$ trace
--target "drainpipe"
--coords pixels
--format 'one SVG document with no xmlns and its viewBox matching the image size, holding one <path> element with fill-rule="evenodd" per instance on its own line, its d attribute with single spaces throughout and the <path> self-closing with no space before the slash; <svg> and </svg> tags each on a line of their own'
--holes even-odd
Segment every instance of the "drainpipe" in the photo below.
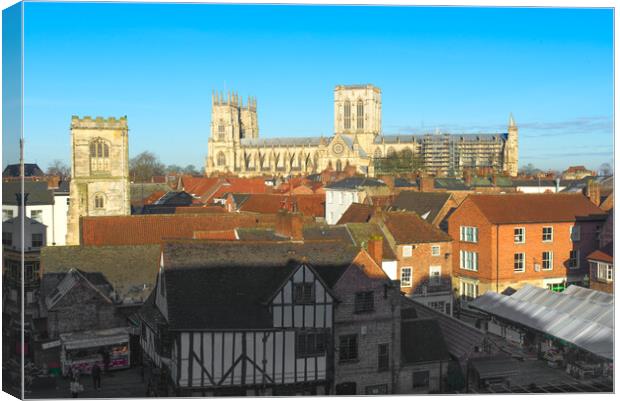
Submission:
<svg viewBox="0 0 620 401">
<path fill-rule="evenodd" d="M 496 292 L 499 293 L 499 225 L 496 225 Z"/>
<path fill-rule="evenodd" d="M 392 390 L 392 394 L 396 394 L 397 381 L 396 378 L 397 378 L 395 370 L 396 370 L 395 362 L 396 350 L 396 345 L 395 314 L 395 309 L 396 307 L 394 299 L 392 299 L 391 304 L 391 331 L 392 331 L 391 335 L 392 345 L 391 372 Z"/>
</svg>

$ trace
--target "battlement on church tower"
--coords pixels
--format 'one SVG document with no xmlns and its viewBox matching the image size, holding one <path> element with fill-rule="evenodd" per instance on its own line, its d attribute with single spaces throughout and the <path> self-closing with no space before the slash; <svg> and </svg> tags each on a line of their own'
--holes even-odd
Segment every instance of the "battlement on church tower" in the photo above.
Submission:
<svg viewBox="0 0 620 401">
<path fill-rule="evenodd" d="M 99 116 L 93 118 L 90 116 L 85 116 L 82 118 L 74 115 L 71 119 L 71 128 L 74 129 L 127 129 L 127 115 L 119 118 L 111 117 L 106 118 Z"/>
<path fill-rule="evenodd" d="M 230 106 L 235 107 L 241 109 L 245 109 L 253 111 L 256 111 L 256 104 L 257 106 L 256 97 L 248 96 L 247 102 L 244 106 L 243 99 L 235 92 L 230 92 L 225 93 L 219 92 L 213 92 L 212 97 L 212 106 Z"/>
</svg>

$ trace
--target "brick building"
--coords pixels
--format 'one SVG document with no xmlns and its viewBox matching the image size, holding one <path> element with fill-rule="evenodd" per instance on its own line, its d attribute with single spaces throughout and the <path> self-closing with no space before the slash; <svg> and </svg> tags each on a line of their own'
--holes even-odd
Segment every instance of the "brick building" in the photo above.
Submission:
<svg viewBox="0 0 620 401">
<path fill-rule="evenodd" d="M 589 254 L 587 258 L 589 265 L 589 287 L 594 290 L 601 291 L 613 294 L 614 290 L 613 281 L 614 272 L 613 253 L 613 241 L 605 246 Z"/>
<path fill-rule="evenodd" d="M 587 198 L 580 194 L 512 194 L 508 195 L 470 195 L 448 219 L 449 233 L 454 239 L 453 248 L 454 256 L 452 274 L 454 286 L 462 300 L 470 300 L 488 291 L 502 292 L 508 288 L 517 289 L 527 283 L 561 292 L 567 284 L 583 284 L 588 272 L 586 258 L 598 245 L 598 240 L 606 215 Z"/>
</svg>

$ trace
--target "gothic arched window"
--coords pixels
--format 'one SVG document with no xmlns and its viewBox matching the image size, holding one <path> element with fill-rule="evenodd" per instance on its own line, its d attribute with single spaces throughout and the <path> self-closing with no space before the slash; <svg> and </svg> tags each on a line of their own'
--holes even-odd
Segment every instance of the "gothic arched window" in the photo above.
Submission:
<svg viewBox="0 0 620 401">
<path fill-rule="evenodd" d="M 218 140 L 222 141 L 225 140 L 225 128 L 224 121 L 222 120 L 220 120 L 218 124 Z"/>
<path fill-rule="evenodd" d="M 105 171 L 109 170 L 109 145 L 104 139 L 98 138 L 91 141 L 90 146 L 90 161 L 91 171 Z"/>
<path fill-rule="evenodd" d="M 344 129 L 350 129 L 351 127 L 351 105 L 350 101 L 346 100 L 344 104 Z"/>
<path fill-rule="evenodd" d="M 360 98 L 357 103 L 357 114 L 356 112 L 357 129 L 363 129 L 364 127 L 364 107 L 363 102 Z"/>
<path fill-rule="evenodd" d="M 94 205 L 95 209 L 104 209 L 105 207 L 105 195 L 101 193 L 97 193 L 94 197 Z"/>
<path fill-rule="evenodd" d="M 387 155 L 388 159 L 390 157 L 394 157 L 396 154 L 396 152 L 394 148 L 393 147 L 389 147 L 387 151 Z"/>
<path fill-rule="evenodd" d="M 341 160 L 337 160 L 336 165 L 336 171 L 342 171 L 342 164 Z"/>
<path fill-rule="evenodd" d="M 226 158 L 223 152 L 220 151 L 217 156 L 217 165 L 220 166 L 225 166 L 226 164 Z"/>
<path fill-rule="evenodd" d="M 376 148 L 374 152 L 374 158 L 379 159 L 382 157 L 382 153 L 380 148 Z"/>
</svg>

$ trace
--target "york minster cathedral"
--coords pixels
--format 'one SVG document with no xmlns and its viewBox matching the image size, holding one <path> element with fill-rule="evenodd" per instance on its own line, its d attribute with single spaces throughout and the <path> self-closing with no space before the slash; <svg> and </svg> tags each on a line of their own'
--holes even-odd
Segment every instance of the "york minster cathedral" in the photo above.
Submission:
<svg viewBox="0 0 620 401">
<path fill-rule="evenodd" d="M 461 175 L 465 169 L 483 169 L 516 176 L 518 167 L 518 129 L 511 115 L 506 133 L 462 134 L 428 133 L 412 135 L 383 135 L 381 128 L 381 91 L 377 86 L 367 85 L 337 85 L 334 91 L 334 132 L 333 136 L 273 138 L 259 138 L 256 98 L 249 98 L 245 105 L 236 93 L 224 95 L 214 94 L 212 100 L 212 119 L 205 173 L 209 175 L 220 173 L 233 173 L 240 176 L 308 174 L 322 171 L 328 167 L 334 170 L 341 170 L 348 166 L 355 166 L 359 173 L 374 177 L 376 162 L 405 151 L 420 160 L 425 172 L 436 176 Z"/>
</svg>

